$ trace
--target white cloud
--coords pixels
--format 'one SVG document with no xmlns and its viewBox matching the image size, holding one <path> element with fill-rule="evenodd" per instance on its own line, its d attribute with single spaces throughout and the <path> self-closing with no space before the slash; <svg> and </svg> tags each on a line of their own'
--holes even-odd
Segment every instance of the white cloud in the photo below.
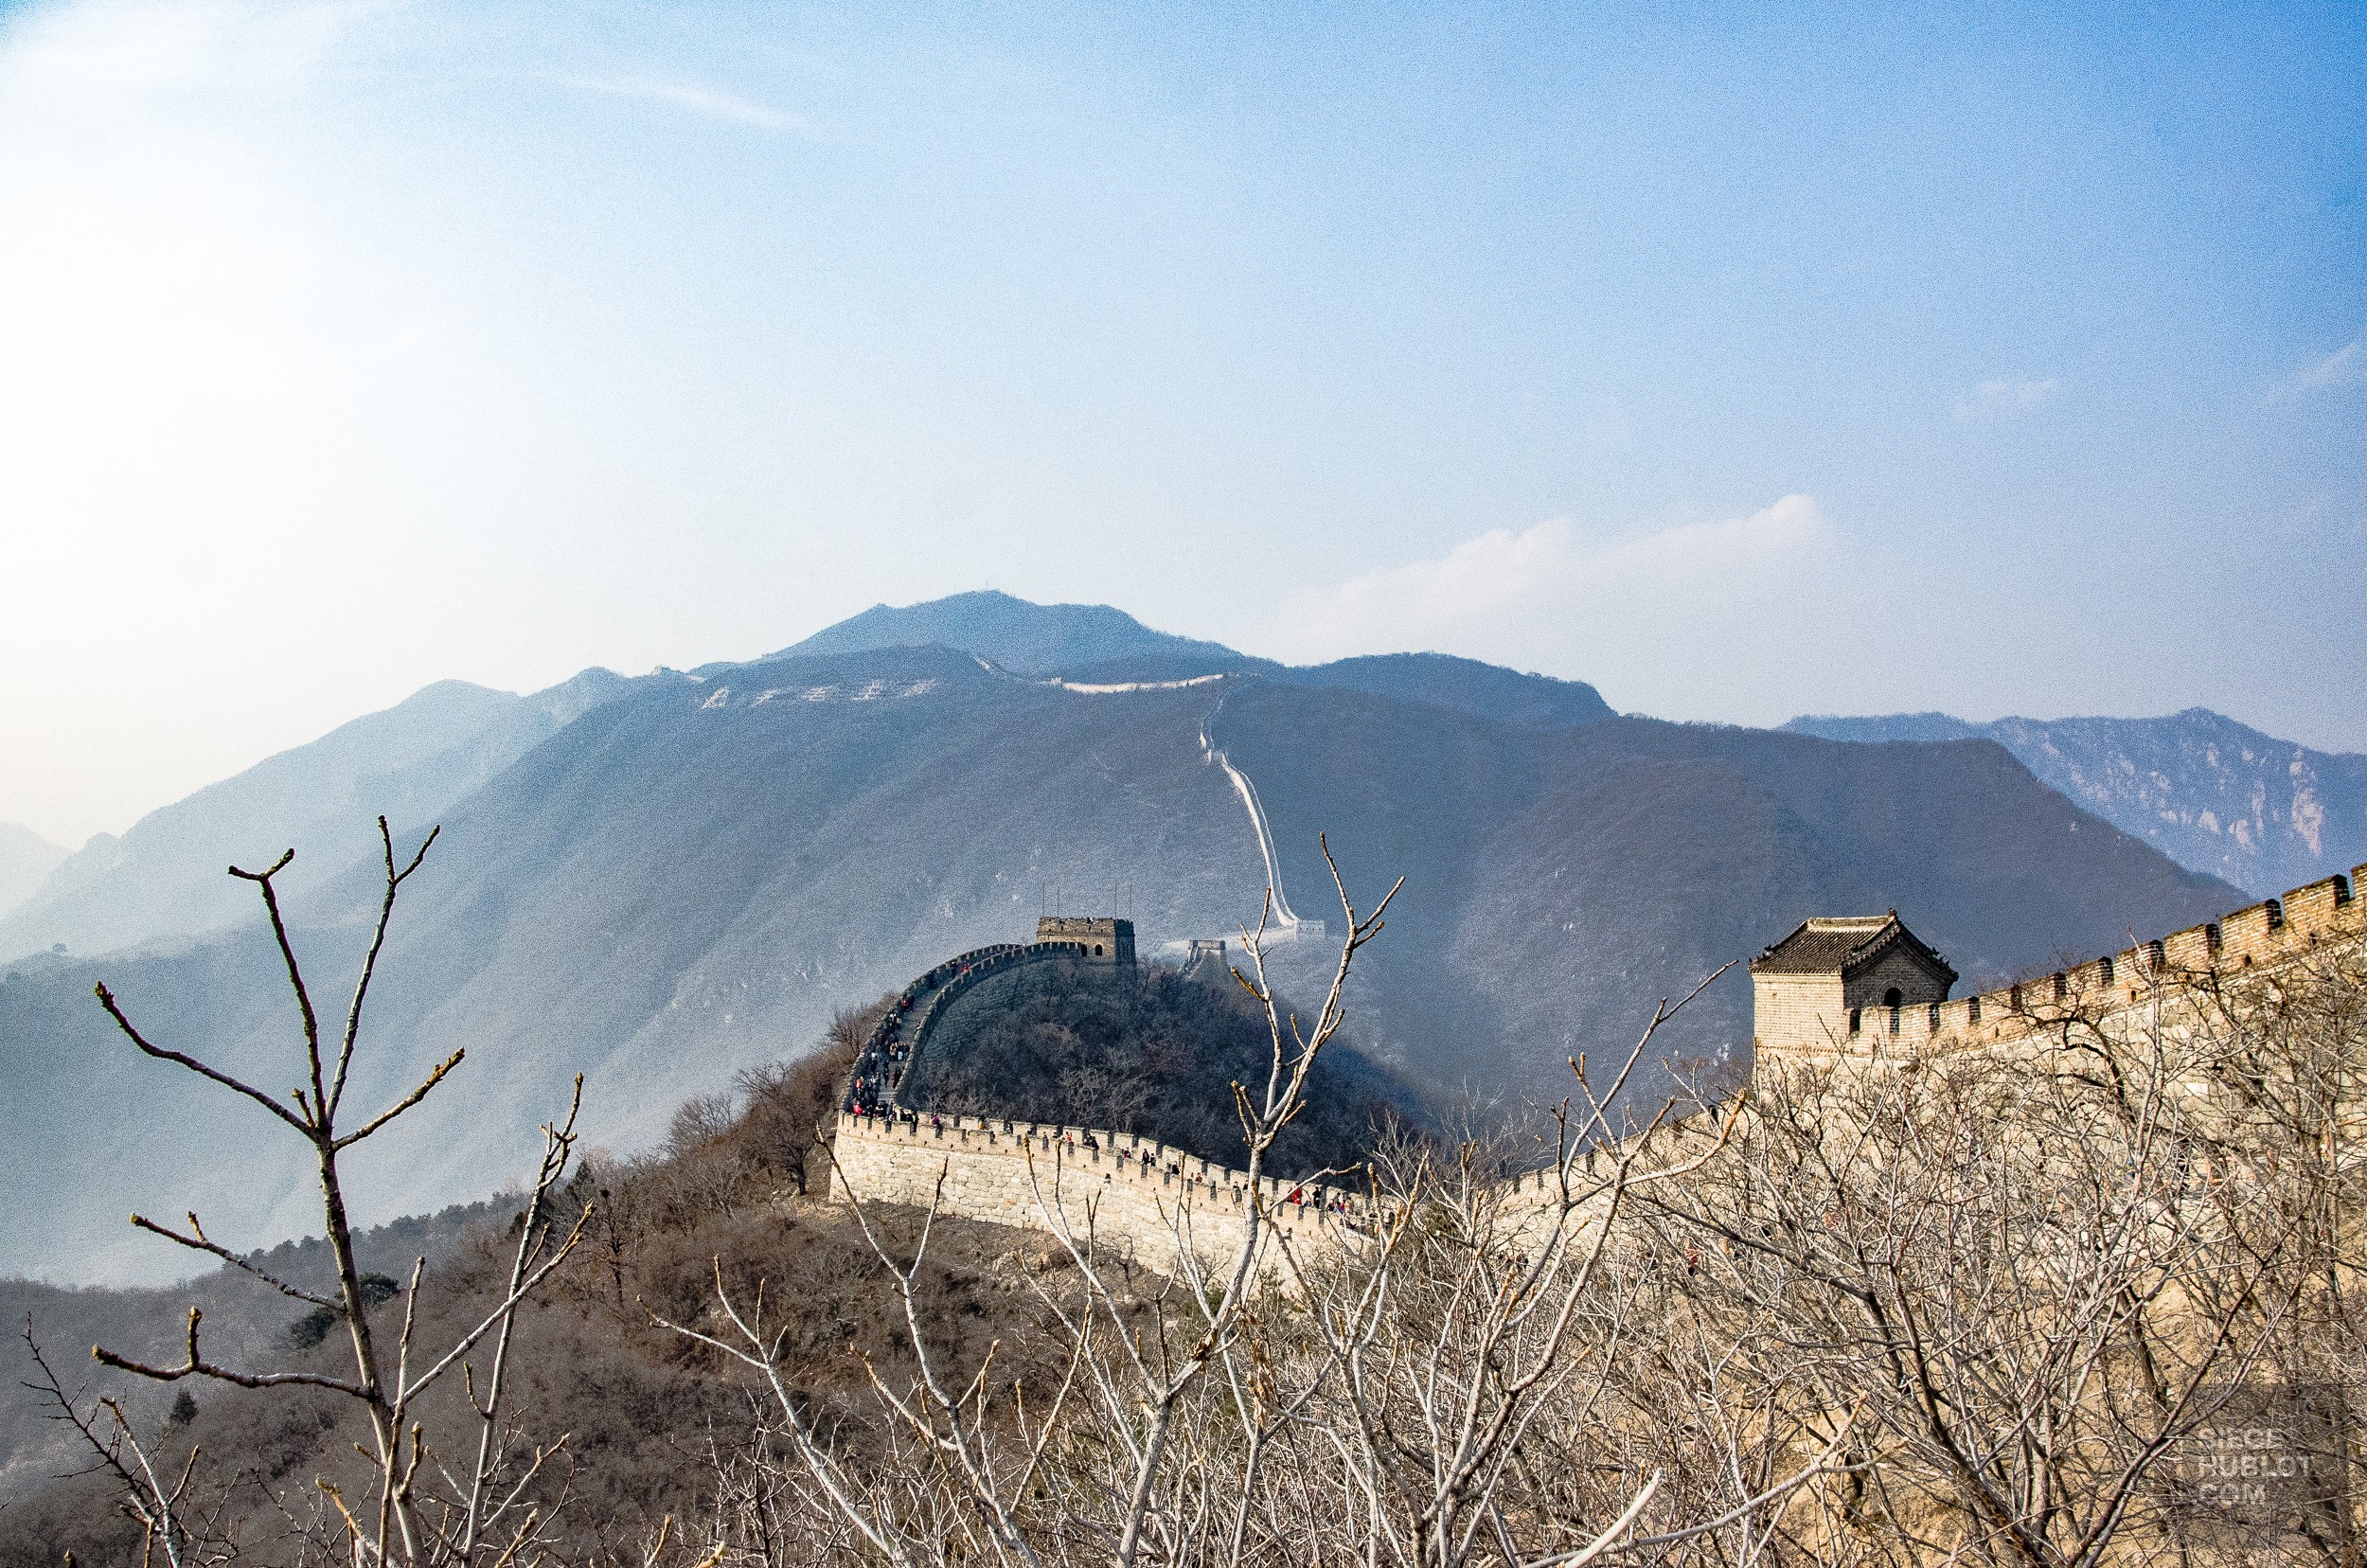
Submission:
<svg viewBox="0 0 2367 1568">
<path fill-rule="evenodd" d="M 1610 538 L 1591 537 L 1569 519 L 1548 520 L 1523 530 L 1494 528 L 1438 557 L 1289 596 L 1267 644 L 1287 658 L 1312 661 L 1365 652 L 1428 648 L 1597 682 L 1614 704 L 1667 714 L 1735 713 L 1735 703 L 1782 662 L 1765 657 L 1771 648 L 1846 615 L 1850 589 L 1839 533 L 1810 495 L 1794 493 L 1748 515 Z"/>
<path fill-rule="evenodd" d="M 1979 381 L 1969 392 L 1957 398 L 1954 409 L 1956 419 L 1967 422 L 1983 422 L 2013 418 L 2057 397 L 2062 384 L 2057 377 L 2019 381 L 1993 379 Z"/>
<path fill-rule="evenodd" d="M 2290 395 L 2299 395 L 2357 385 L 2367 381 L 2367 339 L 2356 339 L 2294 376 L 2287 388 Z"/>
<path fill-rule="evenodd" d="M 663 104 L 699 116 L 724 123 L 793 134 L 812 139 L 823 139 L 821 129 L 805 117 L 709 87 L 678 81 L 643 78 L 599 78 L 569 76 L 554 79 L 564 84 L 588 91 Z"/>
</svg>

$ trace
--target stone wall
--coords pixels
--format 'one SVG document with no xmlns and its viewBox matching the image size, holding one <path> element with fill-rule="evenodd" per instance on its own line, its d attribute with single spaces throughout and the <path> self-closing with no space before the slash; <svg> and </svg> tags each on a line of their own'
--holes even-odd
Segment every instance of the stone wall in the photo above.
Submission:
<svg viewBox="0 0 2367 1568">
<path fill-rule="evenodd" d="M 1935 1046 L 2007 1042 L 2031 1034 L 2073 1011 L 2110 1013 L 2147 1007 L 2158 989 L 2211 980 L 2225 982 L 2345 947 L 2367 945 L 2367 911 L 2354 893 L 2364 864 L 2346 877 L 2329 877 L 2198 926 L 2061 971 L 1970 996 L 1893 1009 L 1868 1006 L 1835 1029 L 1817 1008 L 1816 976 L 1782 977 L 1802 988 L 1773 1013 L 1754 1017 L 1754 1053 L 1766 1060 L 1806 1060 L 1911 1053 Z"/>
<path fill-rule="evenodd" d="M 1247 1234 L 1247 1208 L 1253 1194 L 1246 1174 L 1133 1134 L 970 1116 L 841 1114 L 837 1126 L 833 1193 L 841 1198 L 925 1205 L 942 1189 L 940 1211 L 957 1217 L 1049 1230 L 1057 1216 L 1080 1242 L 1090 1234 L 1103 1250 L 1127 1255 L 1160 1272 L 1171 1272 L 1182 1241 L 1210 1263 L 1236 1257 Z M 1379 1216 L 1367 1197 L 1336 1185 L 1265 1177 L 1255 1193 L 1272 1229 L 1307 1253 L 1332 1254 L 1352 1235 L 1370 1233 Z M 1278 1256 L 1262 1260 L 1269 1272 L 1281 1266 Z"/>
<path fill-rule="evenodd" d="M 1088 961 L 1112 964 L 1130 969 L 1136 964 L 1134 927 L 1130 919 L 1104 917 L 1094 918 L 1047 916 L 1040 918 L 1036 938 L 1037 944 L 1060 943 L 1078 943 Z"/>
<path fill-rule="evenodd" d="M 1252 1189 L 1247 1174 L 1130 1133 L 969 1116 L 942 1116 L 894 1104 L 865 1113 L 851 1099 L 837 1124 L 835 1192 L 839 1197 L 924 1205 L 937 1196 L 943 1212 L 964 1218 L 1069 1233 L 1167 1273 L 1184 1246 L 1212 1264 L 1238 1256 L 1253 1200 L 1275 1234 L 1310 1256 L 1337 1252 L 1386 1221 L 1367 1195 L 1336 1185 L 1265 1177 Z M 1765 1065 L 1896 1057 L 2031 1038 L 2076 1009 L 2135 1017 L 2163 987 L 2269 974 L 2295 961 L 2367 946 L 2367 914 L 2354 893 L 2354 878 L 2331 877 L 2207 923 L 2050 975 L 1953 1001 L 1849 1008 L 1838 975 L 1761 976 L 1754 987 L 1756 1047 Z M 906 1039 L 924 1046 L 929 1025 L 960 991 L 990 972 L 1076 952 L 1065 921 L 1060 942 L 984 949 L 939 966 L 904 989 L 858 1064 L 876 1073 Z M 1514 1178 L 1501 1195 L 1515 1216 L 1561 1213 L 1559 1177 L 1550 1170 Z M 1269 1247 L 1258 1264 L 1269 1274 L 1282 1266 Z M 1707 1132 L 1681 1129 L 1679 1142 Z"/>
</svg>

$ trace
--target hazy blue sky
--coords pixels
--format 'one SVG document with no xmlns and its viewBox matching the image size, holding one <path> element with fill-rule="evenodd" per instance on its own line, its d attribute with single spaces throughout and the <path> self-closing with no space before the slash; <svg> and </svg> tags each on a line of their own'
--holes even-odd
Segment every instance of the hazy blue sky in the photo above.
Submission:
<svg viewBox="0 0 2367 1568">
<path fill-rule="evenodd" d="M 761 653 L 863 607 L 989 585 L 1039 599 L 1108 600 L 1156 625 L 1291 659 L 1431 646 L 1593 681 L 1622 709 L 1761 723 L 1801 711 L 2160 712 L 2200 702 L 2312 744 L 2367 747 L 2367 9 L 1305 8 L 316 5 L 0 6 L 0 812 L 70 843 L 445 675 L 529 688 L 596 662 L 630 670 Z"/>
</svg>

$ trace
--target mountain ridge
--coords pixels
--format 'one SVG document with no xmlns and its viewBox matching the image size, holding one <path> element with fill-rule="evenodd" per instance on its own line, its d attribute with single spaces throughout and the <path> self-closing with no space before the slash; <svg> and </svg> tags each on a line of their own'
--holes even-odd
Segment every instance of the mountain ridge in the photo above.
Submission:
<svg viewBox="0 0 2367 1568">
<path fill-rule="evenodd" d="M 352 1091 L 357 1104 L 388 1101 L 454 1048 L 470 1053 L 451 1086 L 391 1128 L 383 1150 L 392 1216 L 481 1194 L 522 1152 L 486 1131 L 541 1120 L 585 1072 L 589 1138 L 630 1149 L 659 1136 L 673 1105 L 816 1040 L 836 1007 L 867 1004 L 951 953 L 1027 935 L 1051 888 L 1070 906 L 1131 907 L 1145 949 L 1254 923 L 1267 878 L 1253 821 L 1201 732 L 1256 784 L 1300 915 L 1335 919 L 1316 835 L 1326 832 L 1352 892 L 1367 906 L 1399 871 L 1411 879 L 1352 990 L 1353 1027 L 1380 1061 L 1433 1084 L 1555 1097 L 1572 1053 L 1621 1049 L 1659 997 L 1764 944 L 1807 914 L 1896 905 L 1968 971 L 2044 966 L 2059 948 L 2115 949 L 2128 924 L 2174 929 L 2244 901 L 2063 801 L 1992 741 L 1902 749 L 1620 718 L 1539 726 L 1396 695 L 1247 675 L 1197 686 L 1091 691 L 1028 679 L 934 645 L 783 658 L 646 677 L 543 740 L 440 815 L 442 839 L 398 908 Z M 88 999 L 99 978 L 174 1046 L 276 1082 L 290 1038 L 285 978 L 251 924 L 162 953 L 65 963 L 0 983 L 0 1139 L 26 1147 L 59 1126 L 83 1130 L 56 1159 L 10 1172 L 5 1198 L 20 1216 L 0 1267 L 122 1275 L 146 1260 L 110 1221 L 125 1209 L 201 1210 L 222 1234 L 267 1242 L 311 1225 L 300 1159 L 244 1134 L 238 1104 L 199 1119 L 144 1114 L 189 1087 L 129 1050 Z M 350 971 L 376 901 L 375 872 L 355 861 L 290 902 L 322 990 Z M 1671 1051 L 1712 1057 L 1748 1041 L 1747 989 L 1731 974 L 1667 1032 Z M 1321 943 L 1275 951 L 1285 986 L 1318 990 Z"/>
<path fill-rule="evenodd" d="M 1246 657 L 1222 645 L 1154 631 L 1127 614 L 1108 605 L 1066 604 L 1038 605 L 994 590 L 980 590 L 901 607 L 881 603 L 752 663 L 765 663 L 791 656 L 837 654 L 935 644 L 960 649 L 1023 676 L 1057 676 L 1068 668 L 1138 655 L 1160 654 L 1240 660 Z"/>
<path fill-rule="evenodd" d="M 1788 732 L 1871 743 L 1913 742 L 1977 738 L 1996 740 L 2056 792 L 2194 869 L 2216 875 L 2260 897 L 2270 897 L 2367 860 L 2367 756 L 2320 752 L 2271 737 L 2206 707 L 2148 719 L 2085 717 L 2047 721 L 2010 717 L 1982 723 L 1932 712 L 1866 717 L 1802 716 L 1782 726 Z"/>
<path fill-rule="evenodd" d="M 286 847 L 300 850 L 281 883 L 292 894 L 317 885 L 372 850 L 377 814 L 406 827 L 432 817 L 581 714 L 631 686 L 628 679 L 598 668 L 525 697 L 457 681 L 434 682 L 390 708 L 363 716 L 145 815 L 120 837 L 102 833 L 55 865 L 35 891 L 0 917 L 0 961 L 64 945 L 71 953 L 102 953 L 148 942 L 180 940 L 254 915 L 240 887 L 222 876 L 223 864 L 267 865 Z"/>
<path fill-rule="evenodd" d="M 29 898 L 71 851 L 29 829 L 11 823 L 0 823 L 0 918 Z"/>
</svg>

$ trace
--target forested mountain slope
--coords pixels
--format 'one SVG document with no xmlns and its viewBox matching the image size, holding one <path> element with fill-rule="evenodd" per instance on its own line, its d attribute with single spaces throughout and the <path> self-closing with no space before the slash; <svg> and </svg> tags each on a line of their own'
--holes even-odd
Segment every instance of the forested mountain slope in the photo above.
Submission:
<svg viewBox="0 0 2367 1568">
<path fill-rule="evenodd" d="M 1358 1038 L 1398 1069 L 1445 1084 L 1557 1096 L 1572 1050 L 1621 1050 L 1660 996 L 1753 951 L 1809 913 L 1896 907 L 1970 975 L 2031 966 L 2211 916 L 2243 900 L 2067 805 L 1991 743 L 1888 747 L 1611 718 L 1574 726 L 1504 722 L 1411 698 L 1253 677 L 1175 688 L 1087 694 L 1009 675 L 943 647 L 779 659 L 653 678 L 581 715 L 443 814 L 445 834 L 397 914 L 358 1099 L 387 1098 L 454 1047 L 470 1060 L 379 1151 L 388 1216 L 479 1196 L 525 1156 L 504 1132 L 550 1112 L 574 1071 L 588 1072 L 586 1125 L 594 1141 L 639 1146 L 685 1096 L 814 1041 L 834 1007 L 870 1000 L 951 953 L 1029 935 L 1049 888 L 1065 907 L 1130 910 L 1146 950 L 1255 918 L 1265 870 L 1241 798 L 1201 748 L 1202 725 L 1257 786 L 1301 916 L 1332 916 L 1315 835 L 1328 831 L 1353 893 L 1367 906 L 1398 872 L 1409 882 L 1352 999 Z M 303 1165 L 259 1115 L 132 1056 L 88 999 L 103 976 L 162 1040 L 280 1081 L 296 1049 L 282 982 L 249 931 L 167 954 L 23 972 L 0 988 L 0 1139 L 22 1149 L 76 1128 L 75 1147 L 9 1167 L 5 1198 L 17 1214 L 0 1268 L 127 1278 L 153 1253 L 110 1242 L 126 1208 L 177 1214 L 192 1199 L 242 1245 L 309 1229 Z M 326 974 L 351 963 L 375 890 L 360 866 L 297 901 Z M 1747 1040 L 1747 992 L 1731 975 L 1669 1043 L 1711 1054 Z M 1312 945 L 1282 954 L 1286 985 L 1321 961 Z"/>
</svg>

